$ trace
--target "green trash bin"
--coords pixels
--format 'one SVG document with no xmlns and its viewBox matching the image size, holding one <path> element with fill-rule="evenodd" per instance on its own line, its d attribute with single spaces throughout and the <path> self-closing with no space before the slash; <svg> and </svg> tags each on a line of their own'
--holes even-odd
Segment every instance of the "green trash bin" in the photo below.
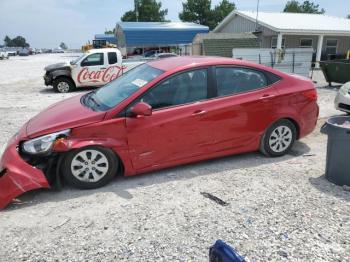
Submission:
<svg viewBox="0 0 350 262">
<path fill-rule="evenodd" d="M 320 62 L 320 66 L 327 82 L 328 82 L 330 86 L 332 82 L 341 83 L 343 84 L 350 81 L 350 60 L 346 59 L 341 59 L 343 60 L 336 60 L 322 61 Z"/>
<path fill-rule="evenodd" d="M 321 133 L 328 135 L 327 149 L 326 164 L 326 179 L 333 183 L 341 186 L 345 185 L 350 186 L 350 116 L 338 116 L 329 118 L 326 122 L 321 128 Z"/>
</svg>

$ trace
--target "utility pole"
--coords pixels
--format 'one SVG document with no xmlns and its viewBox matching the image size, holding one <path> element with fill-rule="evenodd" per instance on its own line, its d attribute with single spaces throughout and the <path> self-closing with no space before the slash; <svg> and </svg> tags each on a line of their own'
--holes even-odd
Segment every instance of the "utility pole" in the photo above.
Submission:
<svg viewBox="0 0 350 262">
<path fill-rule="evenodd" d="M 258 20 L 259 8 L 259 4 L 260 0 L 257 0 L 256 16 L 256 32 L 258 29 Z"/>
<path fill-rule="evenodd" d="M 136 18 L 136 22 L 140 21 L 139 20 L 138 4 L 138 0 L 134 0 L 135 10 Z"/>
</svg>

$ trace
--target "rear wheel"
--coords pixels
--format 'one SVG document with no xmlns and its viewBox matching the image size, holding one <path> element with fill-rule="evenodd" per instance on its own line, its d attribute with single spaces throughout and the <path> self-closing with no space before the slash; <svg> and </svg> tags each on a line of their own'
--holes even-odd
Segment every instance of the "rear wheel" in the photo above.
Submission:
<svg viewBox="0 0 350 262">
<path fill-rule="evenodd" d="M 67 93 L 72 91 L 75 89 L 75 85 L 73 81 L 70 79 L 66 77 L 58 77 L 60 78 L 56 78 L 53 82 L 53 87 L 56 92 L 63 93 Z"/>
<path fill-rule="evenodd" d="M 265 132 L 262 138 L 260 147 L 260 151 L 264 154 L 268 156 L 275 157 L 282 156 L 288 153 L 292 147 L 296 139 L 296 133 L 297 133 L 295 125 L 290 121 L 286 119 L 283 119 L 278 121 L 268 128 Z"/>
<path fill-rule="evenodd" d="M 69 184 L 77 188 L 84 189 L 91 189 L 101 187 L 105 185 L 109 182 L 116 176 L 118 168 L 119 163 L 118 159 L 112 150 L 102 147 L 96 146 L 92 146 L 75 150 L 68 153 L 63 162 L 61 170 L 65 178 Z"/>
</svg>

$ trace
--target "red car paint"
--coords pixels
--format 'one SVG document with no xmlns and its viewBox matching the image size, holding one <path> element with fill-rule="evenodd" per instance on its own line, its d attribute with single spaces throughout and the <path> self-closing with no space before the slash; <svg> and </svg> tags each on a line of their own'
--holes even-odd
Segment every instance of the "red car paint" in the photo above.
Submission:
<svg viewBox="0 0 350 262">
<path fill-rule="evenodd" d="M 312 132 L 315 127 L 319 111 L 316 101 L 316 91 L 312 82 L 306 79 L 285 74 L 264 66 L 233 59 L 209 57 L 178 57 L 149 62 L 148 65 L 166 71 L 141 88 L 135 93 L 107 112 L 95 112 L 81 105 L 80 101 L 81 95 L 59 102 L 42 112 L 32 119 L 22 128 L 17 136 L 10 141 L 1 160 L 0 171 L 1 167 L 5 169 L 0 176 L 0 208 L 4 207 L 15 197 L 29 190 L 50 187 L 42 171 L 33 167 L 24 161 L 18 153 L 17 148 L 20 142 L 46 134 L 70 128 L 71 132 L 68 138 L 56 142 L 53 151 L 62 152 L 91 145 L 99 145 L 110 148 L 118 155 L 123 165 L 124 175 L 128 176 L 181 164 L 233 154 L 258 150 L 262 134 L 271 124 L 280 119 L 287 118 L 294 122 L 298 128 L 298 139 Z M 265 88 L 238 94 L 213 98 L 198 102 L 156 110 L 150 116 L 132 117 L 116 116 L 121 112 L 136 98 L 155 84 L 173 74 L 183 70 L 200 67 L 207 67 L 217 65 L 229 65 L 246 67 L 273 73 L 281 78 L 281 80 Z"/>
</svg>

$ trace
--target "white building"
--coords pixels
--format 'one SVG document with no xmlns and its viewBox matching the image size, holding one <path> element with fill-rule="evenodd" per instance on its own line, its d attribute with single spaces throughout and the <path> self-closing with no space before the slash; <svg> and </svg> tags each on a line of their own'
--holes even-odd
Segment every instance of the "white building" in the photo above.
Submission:
<svg viewBox="0 0 350 262">
<path fill-rule="evenodd" d="M 335 55 L 344 55 L 350 48 L 350 19 L 336 17 L 320 14 L 287 13 L 267 12 L 259 12 L 259 13 L 247 11 L 232 11 L 214 30 L 215 33 L 235 33 L 254 32 L 260 39 L 260 44 L 261 48 L 287 48 L 312 47 L 316 53 L 316 61 L 326 60 Z"/>
</svg>

